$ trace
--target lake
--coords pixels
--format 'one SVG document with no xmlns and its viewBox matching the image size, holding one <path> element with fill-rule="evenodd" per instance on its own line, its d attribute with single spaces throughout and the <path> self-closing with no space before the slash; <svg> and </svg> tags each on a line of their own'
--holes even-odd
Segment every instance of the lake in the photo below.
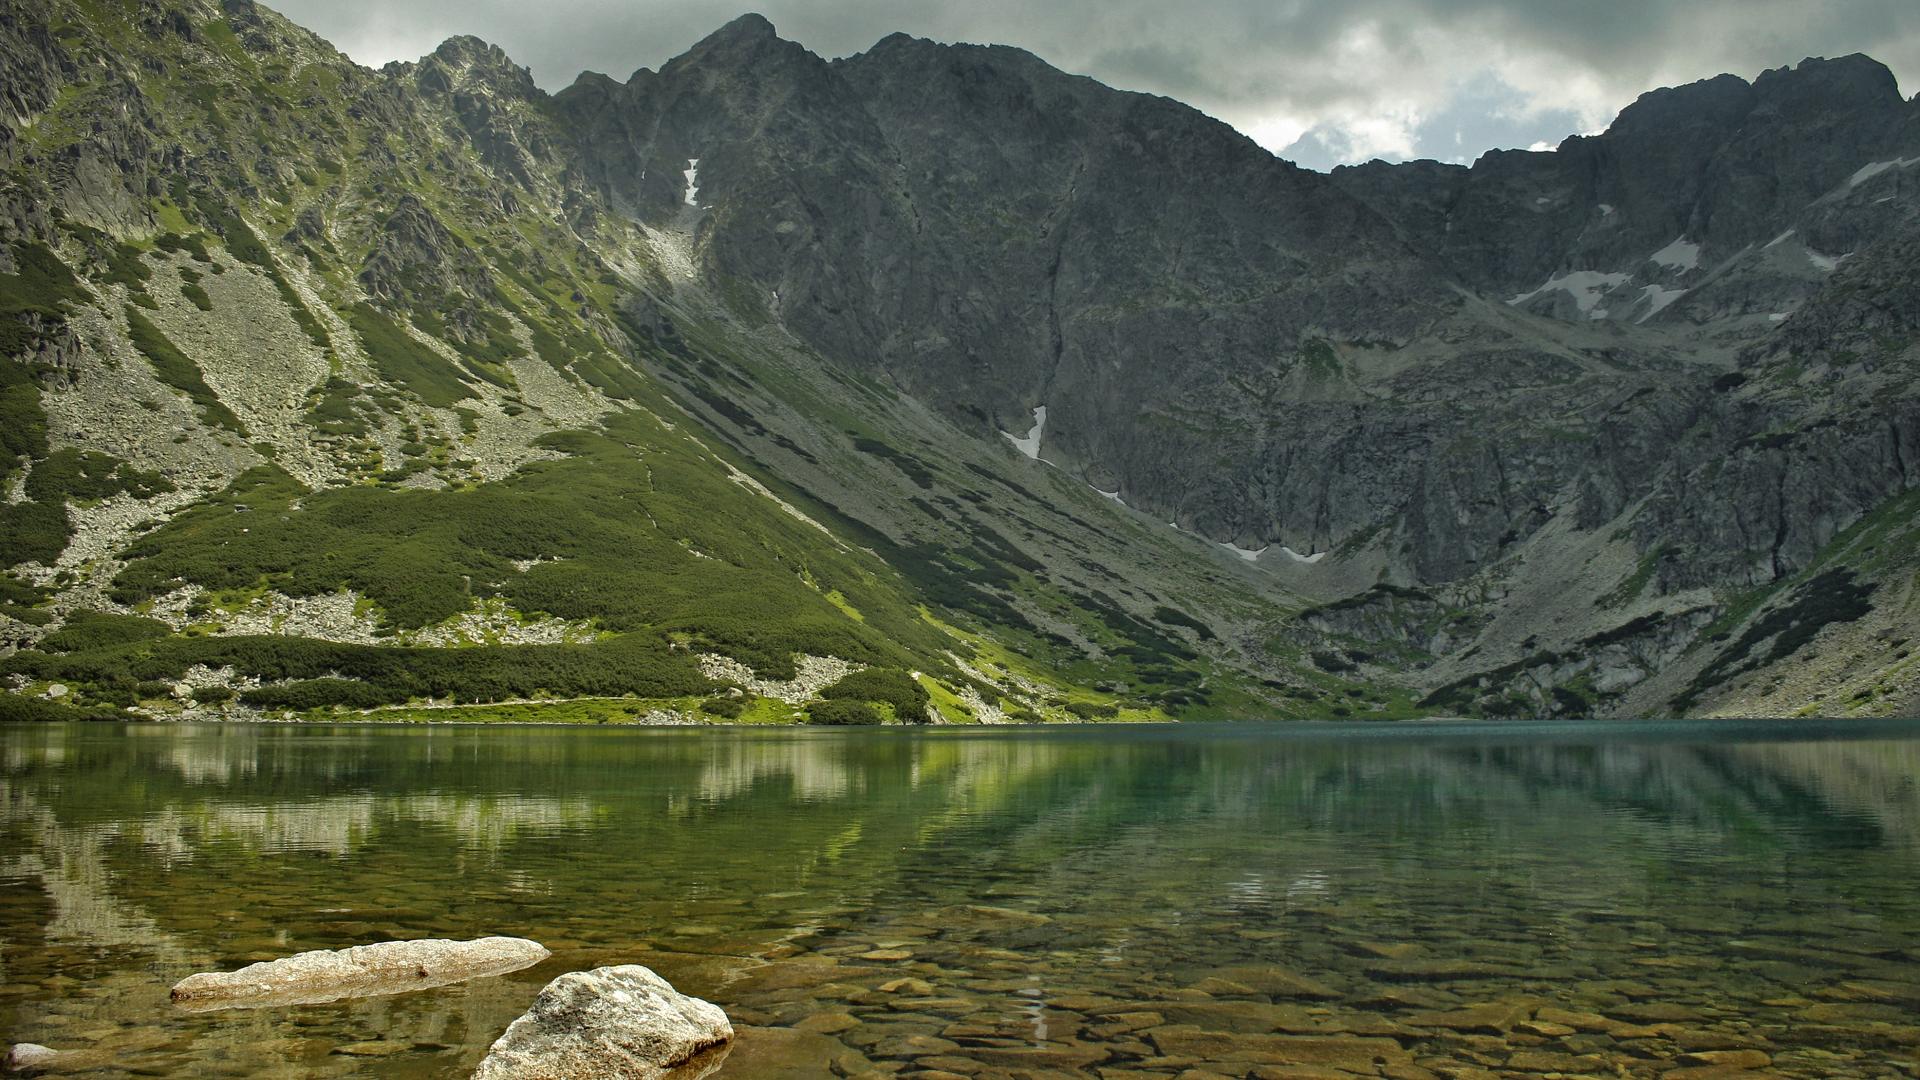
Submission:
<svg viewBox="0 0 1920 1080">
<path fill-rule="evenodd" d="M 1233 1076 L 1920 1076 L 1920 724 L 1678 722 L 1626 724 L 1454 724 L 875 730 L 619 729 L 158 724 L 0 727 L 0 1037 L 85 1052 L 110 1075 L 463 1077 L 548 980 L 567 971 L 635 961 L 727 1009 L 740 1033 L 721 1078 L 822 1077 L 903 1072 L 995 1078 Z M 188 1013 L 169 1004 L 167 987 L 189 973 L 382 939 L 531 936 L 555 953 L 537 968 L 430 991 L 317 1006 Z"/>
</svg>

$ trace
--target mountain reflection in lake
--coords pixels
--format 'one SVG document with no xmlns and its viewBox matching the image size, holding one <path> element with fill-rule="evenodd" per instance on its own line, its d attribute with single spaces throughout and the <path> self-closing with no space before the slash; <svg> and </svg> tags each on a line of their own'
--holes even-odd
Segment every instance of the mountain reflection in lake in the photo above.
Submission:
<svg viewBox="0 0 1920 1080">
<path fill-rule="evenodd" d="M 0 727 L 0 1027 L 8 1038 L 79 1052 L 109 1075 L 462 1077 L 546 981 L 567 970 L 635 961 L 726 1007 L 742 1034 L 720 1077 L 828 1076 L 916 1068 L 983 1077 L 1177 1073 L 1192 1066 L 1223 1075 L 1522 1075 L 1551 1072 L 1651 1076 L 1686 1067 L 1813 1077 L 1920 1074 L 1920 729 L 1899 726 L 1668 725 L 1152 728 L 968 731 L 620 730 L 173 725 Z M 525 935 L 553 948 L 553 960 L 514 975 L 408 995 L 298 1008 L 192 1015 L 171 1009 L 165 991 L 184 974 L 370 940 Z"/>
</svg>

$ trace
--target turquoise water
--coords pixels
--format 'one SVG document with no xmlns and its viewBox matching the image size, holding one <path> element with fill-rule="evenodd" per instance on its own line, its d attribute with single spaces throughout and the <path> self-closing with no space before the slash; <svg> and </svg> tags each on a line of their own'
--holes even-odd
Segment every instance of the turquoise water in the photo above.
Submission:
<svg viewBox="0 0 1920 1080">
<path fill-rule="evenodd" d="M 462 1077 L 546 981 L 568 970 L 636 961 L 728 1009 L 741 1033 L 720 1077 L 815 1077 L 921 1071 L 980 1077 L 1243 1075 L 1687 1075 L 1920 1076 L 1920 724 L 1631 724 L 816 731 L 241 725 L 0 726 L 0 1038 L 53 1045 L 105 1075 Z M 192 1014 L 171 1007 L 165 991 L 184 974 L 372 940 L 493 935 L 531 936 L 556 953 L 538 968 L 431 991 L 328 1005 Z"/>
</svg>

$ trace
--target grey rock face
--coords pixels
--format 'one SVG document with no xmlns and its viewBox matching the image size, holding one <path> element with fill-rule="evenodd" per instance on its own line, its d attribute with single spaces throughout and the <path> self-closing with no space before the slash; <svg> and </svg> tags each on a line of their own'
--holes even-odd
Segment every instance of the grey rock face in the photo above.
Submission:
<svg viewBox="0 0 1920 1080">
<path fill-rule="evenodd" d="M 620 83 L 586 76 L 554 102 L 588 179 L 628 213 L 657 222 L 685 213 L 684 162 L 699 159 L 698 251 L 715 280 L 754 283 L 773 317 L 827 355 L 869 367 L 983 435 L 1026 431 L 1035 405 L 1049 409 L 1040 455 L 1164 520 L 1249 550 L 1281 543 L 1304 555 L 1374 538 L 1409 580 L 1444 582 L 1476 573 L 1563 512 L 1592 528 L 1647 495 L 1677 437 L 1706 417 L 1720 365 L 1674 362 L 1699 346 L 1660 336 L 1556 331 L 1554 322 L 1736 319 L 1749 341 L 1777 328 L 1768 315 L 1801 303 L 1825 285 L 1813 244 L 1839 242 L 1858 215 L 1827 213 L 1823 236 L 1780 266 L 1717 272 L 1714 259 L 1759 246 L 1871 160 L 1919 140 L 1915 116 L 1881 65 L 1862 57 L 1810 62 L 1747 82 L 1731 76 L 1643 96 L 1602 136 L 1570 139 L 1557 153 L 1493 152 L 1470 169 L 1425 162 L 1308 174 L 1183 106 L 1070 77 L 1015 49 L 938 45 L 896 34 L 856 57 L 828 63 L 779 38 L 757 16 L 738 21 L 663 68 Z M 1465 304 L 1453 282 L 1484 293 L 1495 305 Z M 1511 322 L 1498 308 L 1520 306 L 1546 320 Z"/>
<path fill-rule="evenodd" d="M 719 1007 L 678 993 L 665 980 L 641 965 L 626 965 L 565 974 L 546 986 L 529 1010 L 494 1043 L 474 1074 L 475 1080 L 691 1080 L 716 1070 L 734 1031 Z"/>
<path fill-rule="evenodd" d="M 1901 98 L 1890 71 L 1876 61 L 1858 55 L 1832 60 L 1814 59 L 1763 74 L 1752 84 L 1731 75 L 1643 95 L 1597 137 L 1571 137 L 1552 152 L 1494 151 L 1469 168 L 1420 162 L 1404 166 L 1377 162 L 1333 171 L 1332 180 L 1399 224 L 1415 247 L 1434 256 L 1460 281 L 1502 297 L 1525 293 L 1560 273 L 1577 270 L 1646 275 L 1639 286 L 1656 279 L 1678 284 L 1749 245 L 1764 244 L 1811 204 L 1832 192 L 1863 165 L 1920 145 L 1920 107 Z M 1701 264 L 1674 277 L 1649 271 L 1648 261 L 1678 237 L 1701 245 Z"/>
<path fill-rule="evenodd" d="M 505 974 L 536 964 L 551 954 L 542 945 L 525 939 L 495 937 L 466 941 L 433 939 L 387 942 L 330 951 L 315 951 L 253 965 L 231 972 L 193 974 L 175 984 L 170 993 L 175 1004 L 194 1010 L 320 1003 L 350 997 L 375 996 L 431 988 L 477 977 Z"/>
</svg>

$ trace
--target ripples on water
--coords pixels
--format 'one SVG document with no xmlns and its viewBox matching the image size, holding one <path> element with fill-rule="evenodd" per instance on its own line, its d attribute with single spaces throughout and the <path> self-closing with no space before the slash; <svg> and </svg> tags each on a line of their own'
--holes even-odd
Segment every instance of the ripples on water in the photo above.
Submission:
<svg viewBox="0 0 1920 1080">
<path fill-rule="evenodd" d="M 1652 724 L 867 732 L 109 725 L 0 727 L 0 1026 L 7 1038 L 85 1052 L 110 1075 L 462 1077 L 546 981 L 566 970 L 637 961 L 727 1008 L 743 1033 L 721 1077 L 803 1077 L 920 1068 L 977 1076 L 1172 1076 L 1193 1065 L 1221 1075 L 1386 1075 L 1636 1075 L 1738 1064 L 1792 1076 L 1920 1076 L 1920 736 L 1906 727 Z M 371 940 L 501 934 L 540 939 L 556 956 L 525 973 L 428 992 L 323 1006 L 191 1015 L 172 1010 L 165 989 L 184 974 Z"/>
</svg>

